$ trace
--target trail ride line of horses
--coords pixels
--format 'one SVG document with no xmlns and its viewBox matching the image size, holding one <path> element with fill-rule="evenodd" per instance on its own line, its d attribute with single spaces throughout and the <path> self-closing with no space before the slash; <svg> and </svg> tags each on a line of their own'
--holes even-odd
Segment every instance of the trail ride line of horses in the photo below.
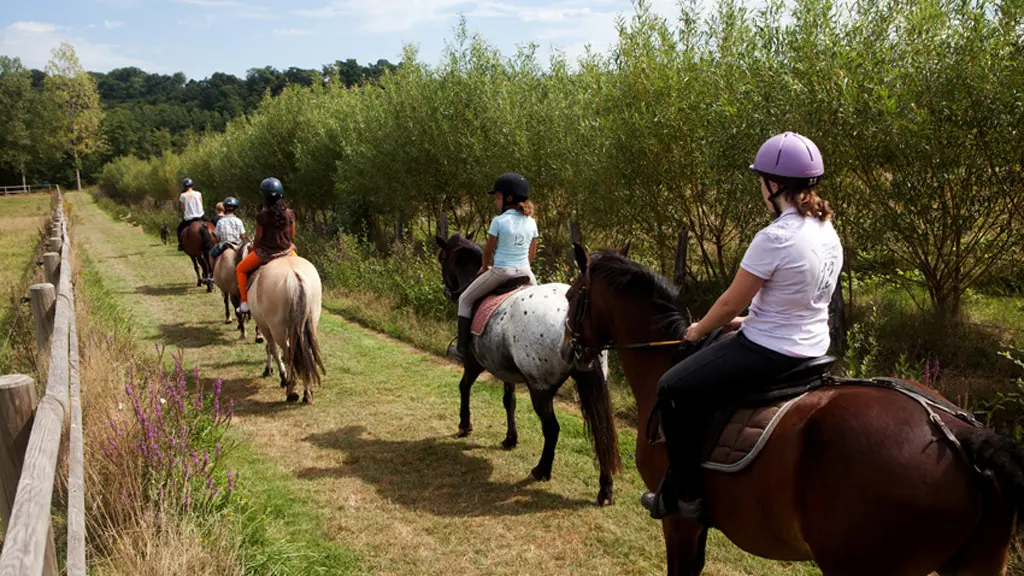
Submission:
<svg viewBox="0 0 1024 576">
<path fill-rule="evenodd" d="M 748 553 L 776 560 L 814 560 L 826 576 L 962 574 L 984 576 L 1005 574 L 1011 542 L 1024 501 L 1024 456 L 1016 446 L 992 432 L 956 418 L 957 411 L 937 412 L 915 395 L 872 386 L 816 387 L 793 401 L 754 460 L 740 472 L 705 471 L 712 525 Z M 612 476 L 622 468 L 607 381 L 607 349 L 615 347 L 642 421 L 653 408 L 658 379 L 674 363 L 679 347 L 658 345 L 682 339 L 675 292 L 666 280 L 617 252 L 588 253 L 575 245 L 579 275 L 573 285 L 556 284 L 498 289 L 499 294 L 517 289 L 487 311 L 486 325 L 475 333 L 460 383 L 459 438 L 471 434 L 470 391 L 478 376 L 488 370 L 503 382 L 507 429 L 502 449 L 517 447 L 515 384 L 525 383 L 542 426 L 545 447 L 531 477 L 549 481 L 560 428 L 553 410 L 554 393 L 571 375 L 576 382 L 586 429 L 594 445 L 600 470 L 599 506 L 614 503 Z M 316 338 L 323 291 L 314 265 L 292 254 L 266 263 L 250 280 L 251 314 L 267 343 L 264 376 L 272 375 L 275 362 L 289 403 L 298 401 L 297 383 L 303 381 L 303 402 L 309 403 L 324 371 Z M 662 520 L 669 575 L 699 575 L 704 569 L 707 526 L 672 515 Z M 455 302 L 481 265 L 482 247 L 458 234 L 437 240 L 442 282 L 447 298 Z M 225 323 L 231 323 L 229 304 L 237 300 L 233 266 L 247 246 L 226 250 L 214 267 L 204 255 L 213 241 L 196 225 L 191 242 L 199 245 L 199 255 L 190 254 L 201 286 L 210 268 L 225 300 Z M 648 439 L 642 425 L 636 448 L 636 465 L 647 486 L 654 490 L 668 465 L 662 447 Z M 942 404 L 945 400 L 913 383 L 905 385 Z M 239 330 L 245 339 L 244 316 L 236 315 Z"/>
</svg>

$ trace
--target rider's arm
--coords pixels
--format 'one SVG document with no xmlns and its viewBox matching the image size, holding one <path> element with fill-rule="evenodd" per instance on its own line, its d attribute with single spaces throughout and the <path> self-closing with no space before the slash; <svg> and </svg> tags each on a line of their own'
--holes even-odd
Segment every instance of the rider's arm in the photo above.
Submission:
<svg viewBox="0 0 1024 576">
<path fill-rule="evenodd" d="M 531 265 L 535 259 L 537 250 L 537 238 L 533 238 L 530 245 L 528 258 Z"/>
<path fill-rule="evenodd" d="M 713 330 L 737 319 L 737 315 L 745 309 L 766 281 L 740 267 L 729 288 L 722 294 L 709 311 L 697 324 L 697 333 L 691 336 L 695 338 L 705 336 Z"/>
<path fill-rule="evenodd" d="M 255 237 L 253 243 L 253 249 L 260 247 L 262 239 L 263 231 L 262 225 L 258 224 L 257 223 Z"/>
<path fill-rule="evenodd" d="M 482 265 L 480 271 L 481 273 L 489 269 L 490 269 L 493 255 L 496 249 L 498 238 L 495 236 L 489 235 L 484 251 Z"/>
<path fill-rule="evenodd" d="M 289 228 L 289 235 L 290 241 L 294 242 L 295 235 L 296 231 L 296 225 L 294 220 L 293 219 L 290 223 Z"/>
</svg>

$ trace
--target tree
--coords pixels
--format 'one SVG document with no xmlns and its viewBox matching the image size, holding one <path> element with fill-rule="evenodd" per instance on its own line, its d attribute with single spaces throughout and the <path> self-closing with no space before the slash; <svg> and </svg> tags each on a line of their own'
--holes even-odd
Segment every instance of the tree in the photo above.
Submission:
<svg viewBox="0 0 1024 576">
<path fill-rule="evenodd" d="M 77 189 L 81 190 L 81 165 L 84 157 L 103 149 L 104 143 L 101 125 L 104 115 L 94 77 L 83 70 L 72 45 L 65 42 L 52 51 L 52 58 L 46 67 L 47 77 L 44 82 L 44 88 L 47 99 L 57 112 L 53 136 L 57 148 L 62 155 L 70 156 L 74 164 Z"/>
<path fill-rule="evenodd" d="M 0 132 L 0 165 L 21 173 L 22 187 L 26 186 L 25 169 L 31 157 L 32 137 L 29 129 L 33 92 L 31 85 L 31 73 L 24 68 L 18 58 L 11 59 L 5 56 L 0 56 L 0 126 L 4 127 Z"/>
</svg>

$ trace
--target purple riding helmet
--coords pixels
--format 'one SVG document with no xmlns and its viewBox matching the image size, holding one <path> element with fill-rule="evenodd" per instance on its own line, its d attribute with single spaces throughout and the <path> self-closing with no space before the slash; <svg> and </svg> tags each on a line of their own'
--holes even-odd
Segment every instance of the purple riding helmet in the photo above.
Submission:
<svg viewBox="0 0 1024 576">
<path fill-rule="evenodd" d="M 785 132 L 769 139 L 760 148 L 750 169 L 763 178 L 766 184 L 773 182 L 779 183 L 779 189 L 769 197 L 777 215 L 780 211 L 775 199 L 786 190 L 798 190 L 811 187 L 819 183 L 824 174 L 824 163 L 819 149 L 810 139 L 793 132 Z"/>
</svg>

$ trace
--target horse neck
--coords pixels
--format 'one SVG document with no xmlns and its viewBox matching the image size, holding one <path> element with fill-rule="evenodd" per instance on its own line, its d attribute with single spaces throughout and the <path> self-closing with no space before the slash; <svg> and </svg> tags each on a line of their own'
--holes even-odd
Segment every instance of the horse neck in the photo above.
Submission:
<svg viewBox="0 0 1024 576">
<path fill-rule="evenodd" d="M 618 354 L 621 367 L 637 403 L 638 414 L 642 420 L 653 406 L 660 378 L 672 365 L 675 347 L 671 346 L 636 349 L 632 350 L 619 350 Z M 630 344 L 645 343 L 676 339 L 677 337 L 658 327 L 658 313 L 652 304 L 626 298 L 615 298 L 608 301 L 620 303 L 611 308 L 608 314 L 609 326 L 609 334 L 616 344 Z"/>
</svg>

